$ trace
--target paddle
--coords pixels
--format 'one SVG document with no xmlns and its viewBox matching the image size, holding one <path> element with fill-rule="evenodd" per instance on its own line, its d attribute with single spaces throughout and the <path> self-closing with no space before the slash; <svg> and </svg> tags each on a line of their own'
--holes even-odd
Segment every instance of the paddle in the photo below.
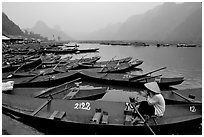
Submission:
<svg viewBox="0 0 204 137">
<path fill-rule="evenodd" d="M 35 70 L 43 64 L 42 62 L 41 64 L 40 64 L 34 68 L 29 71 L 29 73 L 30 73 Z"/>
<path fill-rule="evenodd" d="M 26 62 L 24 63 L 19 67 L 11 74 L 8 76 L 6 77 L 8 78 L 12 77 L 14 74 L 26 64 Z"/>
<path fill-rule="evenodd" d="M 51 72 L 46 73 L 44 74 L 49 74 L 54 72 L 58 72 L 63 73 L 66 71 L 57 71 L 56 69 L 59 64 L 63 61 L 65 61 L 63 60 L 68 58 L 62 58 L 64 59 L 60 59 L 60 61 L 52 68 Z M 73 57 L 69 58 L 70 59 Z"/>
<path fill-rule="evenodd" d="M 40 91 L 40 93 L 38 92 L 38 93 L 35 93 L 36 95 L 35 95 L 35 98 L 39 97 L 49 92 L 52 90 L 56 89 L 64 85 L 67 85 L 72 83 L 81 80 L 81 78 L 77 78 L 77 79 L 70 81 L 58 86 L 55 86 L 56 87 L 49 88 L 42 91 Z M 54 95 L 59 93 L 61 93 L 60 91 L 58 91 L 49 95 Z M 65 89 L 68 89 L 67 87 Z M 64 89 L 63 89 L 64 90 Z M 46 97 L 47 97 L 47 96 Z"/>
<path fill-rule="evenodd" d="M 52 69 L 52 71 L 56 69 L 57 67 L 61 62 L 62 61 L 64 60 L 62 58 Z"/>
<path fill-rule="evenodd" d="M 81 59 L 77 61 L 77 63 L 81 63 L 79 62 L 82 61 L 82 58 L 83 60 L 86 55 L 87 57 L 87 54 L 83 56 L 82 57 Z"/>
<path fill-rule="evenodd" d="M 68 87 L 70 88 L 66 87 L 63 89 L 59 91 L 52 93 L 48 95 L 44 96 L 46 98 L 50 96 L 51 94 L 51 96 L 56 95 L 65 91 L 71 88 L 72 88 L 72 86 Z"/>
<path fill-rule="evenodd" d="M 134 104 L 130 105 L 132 106 L 142 120 L 147 127 L 153 135 L 156 135 L 152 129 L 143 117 L 135 106 Z"/>
<path fill-rule="evenodd" d="M 39 107 L 30 115 L 34 116 L 46 106 L 49 104 L 50 104 L 50 103 L 52 100 L 53 99 L 51 95 L 50 97 L 52 98 L 49 99 Z"/>
<path fill-rule="evenodd" d="M 28 83 L 32 81 L 38 77 L 44 74 L 46 72 L 39 72 L 41 73 L 33 77 L 26 81 L 20 82 L 23 83 Z"/>
<path fill-rule="evenodd" d="M 21 65 L 18 69 L 14 71 L 11 75 L 13 75 L 27 63 L 25 61 L 25 63 Z M 35 66 L 34 70 L 38 68 L 38 67 L 42 65 L 42 63 L 40 64 L 36 67 Z M 29 74 L 32 70 L 33 71 L 33 69 L 29 71 Z M 42 54 L 41 54 L 39 58 L 41 58 Z M 10 76 L 9 74 L 8 78 Z M 26 58 L 26 60 L 27 60 L 27 59 Z"/>
<path fill-rule="evenodd" d="M 142 75 L 131 77 L 133 78 L 129 78 L 130 82 L 132 80 L 135 80 L 146 76 L 153 73 L 167 68 L 168 67 L 162 67 L 162 68 L 152 71 Z"/>
<path fill-rule="evenodd" d="M 109 61 L 108 62 L 108 63 L 104 65 L 100 72 L 102 72 L 107 65 L 117 56 L 115 56 Z"/>
<path fill-rule="evenodd" d="M 150 77 L 142 78 L 141 78 L 134 81 L 135 82 L 141 81 L 149 79 L 158 77 L 162 76 L 162 74 L 160 75 Z"/>
<path fill-rule="evenodd" d="M 172 91 L 172 94 L 176 94 L 178 96 L 191 103 L 195 102 L 196 103 L 202 103 L 198 101 L 194 101 L 180 94 L 175 91 Z"/>
</svg>

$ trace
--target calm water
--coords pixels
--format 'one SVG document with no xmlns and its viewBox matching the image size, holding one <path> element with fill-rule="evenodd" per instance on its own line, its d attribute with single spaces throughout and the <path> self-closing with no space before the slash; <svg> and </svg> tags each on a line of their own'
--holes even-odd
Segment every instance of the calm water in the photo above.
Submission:
<svg viewBox="0 0 204 137">
<path fill-rule="evenodd" d="M 89 57 L 97 55 L 101 56 L 101 60 L 109 60 L 113 58 L 118 59 L 130 56 L 134 59 L 140 59 L 144 61 L 142 65 L 138 66 L 143 71 L 133 71 L 130 73 L 137 74 L 141 74 L 149 72 L 157 69 L 163 67 L 167 67 L 167 69 L 157 72 L 152 75 L 156 75 L 161 74 L 165 77 L 169 77 L 182 76 L 186 79 L 181 85 L 172 86 L 177 89 L 196 88 L 202 88 L 202 47 L 186 48 L 179 48 L 175 46 L 163 47 L 158 47 L 154 45 L 151 45 L 147 47 L 124 46 L 115 46 L 95 44 L 80 44 L 80 48 L 84 49 L 87 48 L 94 48 L 98 47 L 100 49 L 98 53 L 92 53 L 87 55 L 85 54 L 74 55 L 73 58 L 80 58 L 83 56 Z M 138 93 L 132 93 L 132 89 L 113 87 L 113 90 L 104 96 L 103 100 L 120 101 L 127 101 L 128 97 Z"/>
<path fill-rule="evenodd" d="M 202 88 L 202 47 L 188 48 L 179 48 L 175 46 L 163 47 L 158 47 L 151 45 L 148 47 L 121 46 L 111 46 L 96 44 L 83 44 L 79 43 L 81 49 L 90 48 L 94 48 L 98 47 L 100 49 L 98 53 L 82 54 L 74 55 L 73 58 L 80 58 L 85 55 L 87 57 L 91 57 L 97 55 L 101 56 L 101 61 L 105 60 L 109 60 L 115 57 L 114 59 L 118 59 L 123 58 L 129 56 L 133 57 L 133 59 L 140 59 L 144 61 L 142 65 L 138 66 L 143 70 L 141 71 L 134 71 L 130 73 L 137 74 L 143 74 L 162 67 L 167 67 L 167 69 L 158 72 L 153 74 L 154 75 L 161 74 L 165 77 L 184 76 L 185 80 L 182 84 L 173 87 L 178 89 L 195 88 Z M 112 101 L 129 101 L 129 96 L 136 96 L 138 92 L 132 92 L 135 90 L 130 88 L 125 88 L 110 86 L 111 88 L 109 92 L 101 100 Z M 201 134 L 201 129 L 194 130 L 190 134 Z M 102 85 L 97 85 L 90 83 L 83 83 L 86 87 L 87 85 L 92 86 L 100 86 Z M 188 134 L 189 131 L 185 131 L 181 134 Z M 28 134 L 33 132 L 29 131 L 28 130 Z M 85 86 L 80 86 L 82 88 Z"/>
</svg>

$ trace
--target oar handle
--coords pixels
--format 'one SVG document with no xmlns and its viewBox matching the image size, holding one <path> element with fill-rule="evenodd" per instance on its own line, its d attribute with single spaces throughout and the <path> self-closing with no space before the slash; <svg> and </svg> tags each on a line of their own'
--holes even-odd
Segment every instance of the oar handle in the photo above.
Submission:
<svg viewBox="0 0 204 137">
<path fill-rule="evenodd" d="M 36 67 L 29 71 L 30 72 L 34 71 L 36 69 L 42 65 L 44 63 L 39 64 L 37 67 Z"/>
<path fill-rule="evenodd" d="M 168 67 L 162 67 L 162 68 L 152 71 L 142 75 L 131 77 L 133 78 L 129 78 L 129 80 L 135 80 L 146 76 L 153 73 L 167 68 Z"/>
<path fill-rule="evenodd" d="M 51 91 L 56 89 L 62 86 L 70 84 L 74 82 L 76 82 L 80 80 L 81 80 L 81 78 L 77 78 L 77 79 L 70 81 L 60 85 L 50 88 L 49 88 L 46 90 L 40 91 L 40 93 L 37 93 L 35 97 L 36 98 L 41 96 L 49 92 L 51 92 Z"/>
<path fill-rule="evenodd" d="M 180 97 L 187 101 L 192 103 L 193 101 L 187 98 L 180 94 L 175 91 L 172 91 L 173 94 L 175 94 Z"/>
<path fill-rule="evenodd" d="M 107 65 L 117 56 L 114 56 L 109 62 L 104 65 L 100 72 L 102 72 Z"/>
<path fill-rule="evenodd" d="M 162 67 L 162 68 L 155 70 L 145 74 L 146 75 L 151 74 L 158 71 L 168 68 L 166 67 Z"/>
<path fill-rule="evenodd" d="M 162 76 L 162 74 L 160 75 L 150 77 L 142 78 L 141 78 L 134 81 L 135 82 L 141 81 L 153 78 L 160 77 Z"/>
<path fill-rule="evenodd" d="M 56 69 L 56 67 L 60 64 L 63 59 L 61 59 L 54 67 L 52 70 Z"/>
<path fill-rule="evenodd" d="M 41 73 L 33 77 L 27 81 L 25 82 L 28 83 L 32 81 L 41 75 L 45 74 L 43 73 Z M 23 83 L 24 83 L 24 82 L 23 81 Z"/>
<path fill-rule="evenodd" d="M 51 102 L 52 98 L 48 100 L 44 103 L 31 114 L 31 116 L 34 116 L 46 106 Z"/>
<path fill-rule="evenodd" d="M 87 54 L 83 56 L 81 56 L 83 57 L 76 62 L 80 62 L 85 56 L 87 56 Z"/>
<path fill-rule="evenodd" d="M 155 133 L 146 121 L 138 110 L 134 105 L 135 104 L 131 103 L 134 109 L 142 120 L 148 128 L 153 135 L 157 135 Z"/>
<path fill-rule="evenodd" d="M 26 64 L 26 62 L 24 63 L 13 72 L 12 74 L 14 74 Z"/>
</svg>

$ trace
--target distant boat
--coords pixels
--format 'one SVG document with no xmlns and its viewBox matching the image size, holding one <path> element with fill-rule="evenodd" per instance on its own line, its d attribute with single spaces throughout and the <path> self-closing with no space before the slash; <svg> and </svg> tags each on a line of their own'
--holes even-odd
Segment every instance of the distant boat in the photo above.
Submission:
<svg viewBox="0 0 204 137">
<path fill-rule="evenodd" d="M 179 44 L 181 43 L 177 44 L 177 47 L 196 47 L 196 44 Z"/>
<path fill-rule="evenodd" d="M 80 53 L 85 53 L 92 52 L 96 52 L 100 49 L 98 48 L 88 48 L 86 49 L 77 49 L 77 52 Z"/>
<path fill-rule="evenodd" d="M 157 47 L 160 47 L 162 45 L 160 44 L 158 42 Z"/>
<path fill-rule="evenodd" d="M 196 47 L 196 44 L 187 44 L 187 47 Z"/>
<path fill-rule="evenodd" d="M 79 47 L 79 45 L 75 44 L 72 45 L 68 44 L 62 44 L 66 47 Z"/>
<path fill-rule="evenodd" d="M 169 44 L 163 44 L 164 47 L 169 46 Z"/>
</svg>

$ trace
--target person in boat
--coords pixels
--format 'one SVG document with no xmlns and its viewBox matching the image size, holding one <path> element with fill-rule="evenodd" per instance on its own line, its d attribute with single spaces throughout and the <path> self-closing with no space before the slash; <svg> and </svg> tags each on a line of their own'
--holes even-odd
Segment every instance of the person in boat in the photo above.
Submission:
<svg viewBox="0 0 204 137">
<path fill-rule="evenodd" d="M 161 93 L 160 89 L 157 83 L 158 82 L 152 82 L 144 84 L 147 89 L 148 90 L 146 90 L 142 92 L 141 91 L 141 95 L 145 97 L 146 99 L 146 101 L 142 101 L 139 106 L 138 109 L 139 113 L 143 116 L 147 116 L 147 117 L 151 116 L 155 116 L 162 117 L 164 115 L 165 109 L 165 102 L 164 98 Z M 137 121 L 135 120 L 137 119 L 133 120 L 133 122 Z"/>
</svg>

